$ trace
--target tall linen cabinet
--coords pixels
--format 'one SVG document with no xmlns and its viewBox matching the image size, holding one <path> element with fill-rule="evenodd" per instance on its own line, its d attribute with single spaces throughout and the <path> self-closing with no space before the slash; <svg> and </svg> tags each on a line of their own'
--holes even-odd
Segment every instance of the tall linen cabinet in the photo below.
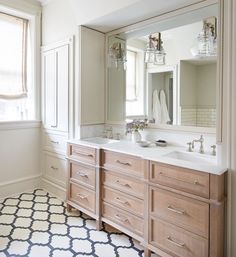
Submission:
<svg viewBox="0 0 236 257">
<path fill-rule="evenodd" d="M 66 143 L 68 139 L 79 138 L 81 126 L 87 126 L 104 123 L 105 111 L 105 87 L 104 83 L 105 79 L 104 71 L 105 49 L 105 36 L 104 34 L 79 25 L 79 30 L 78 37 L 70 37 L 62 41 L 45 46 L 41 49 L 42 76 L 41 80 L 42 84 L 42 165 L 42 187 L 46 190 L 56 195 L 63 200 L 66 198 L 66 180 L 67 176 L 66 147 Z"/>
</svg>

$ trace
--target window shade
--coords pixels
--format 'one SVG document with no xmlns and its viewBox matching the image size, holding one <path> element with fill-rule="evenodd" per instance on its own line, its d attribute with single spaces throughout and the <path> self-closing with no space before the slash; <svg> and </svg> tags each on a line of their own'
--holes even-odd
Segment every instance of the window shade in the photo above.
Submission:
<svg viewBox="0 0 236 257">
<path fill-rule="evenodd" d="M 137 53 L 133 51 L 128 50 L 127 53 L 127 60 L 126 79 L 126 101 L 135 101 L 137 98 L 137 94 L 136 75 L 136 59 Z"/>
<path fill-rule="evenodd" d="M 27 97 L 27 76 L 26 72 L 27 66 L 27 40 L 28 24 L 28 20 L 21 18 L 13 16 L 0 12 L 0 72 L 0 99 L 17 99 Z"/>
</svg>

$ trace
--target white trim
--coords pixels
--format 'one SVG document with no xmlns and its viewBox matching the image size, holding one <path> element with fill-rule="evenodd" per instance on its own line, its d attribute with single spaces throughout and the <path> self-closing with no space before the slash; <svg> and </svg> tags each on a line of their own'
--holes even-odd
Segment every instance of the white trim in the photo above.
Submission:
<svg viewBox="0 0 236 257">
<path fill-rule="evenodd" d="M 41 126 L 41 121 L 8 121 L 6 122 L 0 122 L 0 130 L 16 130 L 21 129 L 36 128 L 40 128 Z"/>
<path fill-rule="evenodd" d="M 41 174 L 37 175 L 35 175 L 26 177 L 19 179 L 8 181 L 0 184 L 0 199 L 14 195 L 18 194 L 27 190 L 30 190 L 35 189 L 39 187 L 40 183 Z"/>
<path fill-rule="evenodd" d="M 66 189 L 44 178 L 42 178 L 41 183 L 41 188 L 46 191 L 60 199 L 60 200 L 65 201 L 66 199 Z"/>
</svg>

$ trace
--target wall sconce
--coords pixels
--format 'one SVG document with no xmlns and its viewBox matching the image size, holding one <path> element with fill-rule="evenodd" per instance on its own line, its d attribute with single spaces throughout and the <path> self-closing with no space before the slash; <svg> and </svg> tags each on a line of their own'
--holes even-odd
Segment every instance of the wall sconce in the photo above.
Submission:
<svg viewBox="0 0 236 257">
<path fill-rule="evenodd" d="M 202 30 L 199 34 L 194 44 L 194 46 L 190 49 L 193 56 L 199 57 L 216 56 L 217 54 L 217 21 L 216 17 L 211 17 L 203 20 L 203 25 Z"/>
<path fill-rule="evenodd" d="M 145 52 L 145 62 L 147 63 L 151 63 L 157 65 L 164 65 L 165 63 L 165 56 L 166 54 L 163 47 L 163 42 L 161 39 L 161 33 L 157 33 L 153 35 L 151 35 L 150 34 L 149 39 Z"/>
<path fill-rule="evenodd" d="M 114 67 L 118 68 L 123 67 L 125 70 L 126 66 L 126 61 L 127 63 L 126 56 L 126 48 L 125 43 L 119 42 L 114 42 L 109 48 L 109 65 L 110 67 Z"/>
</svg>

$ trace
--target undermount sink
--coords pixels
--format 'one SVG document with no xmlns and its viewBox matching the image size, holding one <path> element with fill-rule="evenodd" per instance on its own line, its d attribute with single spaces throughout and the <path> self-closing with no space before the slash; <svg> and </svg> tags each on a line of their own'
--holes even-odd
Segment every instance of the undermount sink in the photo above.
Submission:
<svg viewBox="0 0 236 257">
<path fill-rule="evenodd" d="M 84 139 L 84 141 L 93 143 L 98 144 L 106 144 L 118 142 L 118 140 L 106 138 L 98 137 L 94 137 L 92 138 L 88 138 Z"/>
<path fill-rule="evenodd" d="M 174 151 L 169 153 L 163 156 L 166 157 L 179 160 L 182 161 L 186 161 L 194 163 L 205 164 L 211 165 L 215 164 L 216 159 L 212 156 L 199 154 L 197 153 L 187 153 L 178 151 Z"/>
</svg>

